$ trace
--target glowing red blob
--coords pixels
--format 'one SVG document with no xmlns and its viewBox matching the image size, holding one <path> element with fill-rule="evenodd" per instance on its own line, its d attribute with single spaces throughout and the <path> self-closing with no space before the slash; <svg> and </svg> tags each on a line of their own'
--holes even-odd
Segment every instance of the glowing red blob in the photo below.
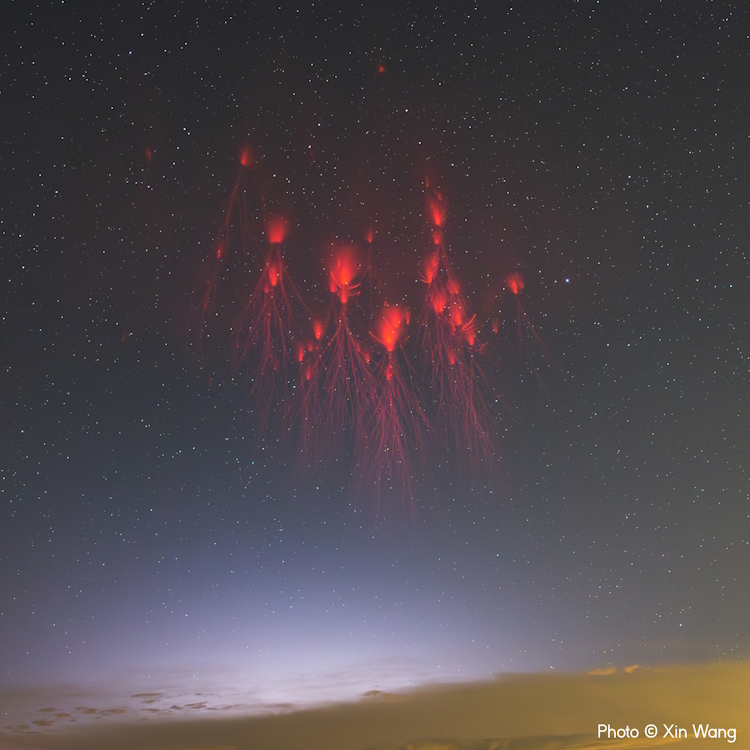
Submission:
<svg viewBox="0 0 750 750">
<path fill-rule="evenodd" d="M 288 225 L 286 219 L 282 216 L 275 215 L 269 217 L 266 222 L 266 236 L 271 244 L 279 244 L 283 242 L 287 235 L 288 229 Z"/>
<path fill-rule="evenodd" d="M 506 282 L 508 287 L 514 295 L 519 295 L 523 291 L 524 287 L 524 281 L 522 276 L 518 273 L 511 273 L 507 278 Z"/>
<path fill-rule="evenodd" d="M 433 309 L 436 314 L 443 314 L 447 302 L 445 293 L 442 289 L 434 288 L 430 295 L 430 303 Z"/>
<path fill-rule="evenodd" d="M 334 248 L 330 269 L 329 288 L 332 293 L 338 294 L 342 304 L 346 304 L 349 297 L 358 295 L 357 286 L 354 282 L 360 271 L 361 265 L 358 255 L 352 246 L 338 246 Z"/>
<path fill-rule="evenodd" d="M 280 281 L 281 275 L 281 271 L 280 264 L 269 263 L 267 267 L 268 281 L 271 287 L 276 287 Z"/>
<path fill-rule="evenodd" d="M 387 71 L 386 70 L 385 66 L 381 63 L 378 67 L 378 72 L 379 74 L 383 74 Z"/>
<path fill-rule="evenodd" d="M 428 197 L 428 211 L 430 219 L 436 227 L 442 227 L 445 221 L 446 207 L 439 193 Z"/>
<path fill-rule="evenodd" d="M 318 341 L 322 338 L 324 327 L 322 321 L 313 321 L 313 329 L 315 337 Z"/>
<path fill-rule="evenodd" d="M 372 229 L 370 229 L 365 233 L 365 238 L 368 244 L 372 244 L 374 237 L 374 233 Z"/>
<path fill-rule="evenodd" d="M 144 150 L 144 157 L 147 164 L 150 164 L 152 160 L 153 152 L 152 148 L 150 146 L 146 146 Z"/>
<path fill-rule="evenodd" d="M 464 321 L 464 317 L 465 313 L 464 305 L 460 302 L 454 302 L 451 308 L 451 322 L 454 327 L 458 327 L 462 325 Z"/>
<path fill-rule="evenodd" d="M 219 242 L 216 248 L 216 256 L 217 260 L 221 260 L 224 254 L 225 248 L 225 247 L 223 242 Z"/>
<path fill-rule="evenodd" d="M 388 306 L 383 309 L 376 324 L 376 331 L 374 336 L 384 347 L 388 352 L 392 352 L 396 346 L 405 334 L 410 316 L 408 312 L 403 310 L 397 306 Z"/>
<path fill-rule="evenodd" d="M 253 151 L 249 145 L 246 145 L 241 148 L 239 159 L 242 166 L 247 167 L 253 166 L 255 162 Z"/>
<path fill-rule="evenodd" d="M 437 253 L 433 253 L 425 259 L 424 266 L 425 271 L 424 273 L 423 280 L 428 284 L 432 284 L 436 277 L 439 265 L 439 257 Z"/>
<path fill-rule="evenodd" d="M 476 340 L 476 315 L 475 315 L 461 326 L 461 332 L 469 346 L 473 346 Z"/>
<path fill-rule="evenodd" d="M 433 242 L 435 245 L 439 245 L 443 244 L 443 233 L 441 229 L 437 227 L 433 229 L 432 236 Z"/>
<path fill-rule="evenodd" d="M 359 263 L 355 253 L 351 247 L 343 247 L 337 251 L 334 256 L 331 271 L 331 276 L 337 285 L 341 287 L 351 284 L 358 272 L 359 268 Z"/>
</svg>

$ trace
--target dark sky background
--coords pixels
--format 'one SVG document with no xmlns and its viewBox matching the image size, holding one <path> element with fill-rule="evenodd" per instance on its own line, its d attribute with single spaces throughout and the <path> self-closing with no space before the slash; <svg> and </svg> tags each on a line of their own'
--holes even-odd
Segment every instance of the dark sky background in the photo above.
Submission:
<svg viewBox="0 0 750 750">
<path fill-rule="evenodd" d="M 0 311 L 0 685 L 105 684 L 135 689 L 191 682 L 252 694 L 256 703 L 300 702 L 441 680 L 479 679 L 501 672 L 745 659 L 750 647 L 749 310 L 750 19 L 744 3 L 338 3 L 7 4 L 1 12 Z M 218 331 L 200 359 L 187 333 L 191 298 L 238 175 L 238 150 L 249 141 L 259 163 L 247 180 L 295 224 L 284 251 L 290 274 L 311 306 L 322 309 L 329 297 L 323 260 L 328 237 L 357 240 L 373 226 L 380 284 L 415 311 L 421 303 L 420 264 L 430 248 L 425 219 L 424 177 L 439 185 L 449 204 L 445 241 L 486 340 L 499 316 L 490 367 L 507 406 L 496 410 L 500 463 L 492 481 L 439 469 L 414 490 L 415 513 L 375 512 L 376 500 L 357 492 L 346 459 L 307 476 L 294 447 L 259 427 L 246 379 L 230 376 L 227 330 Z M 529 340 L 541 385 L 516 337 L 516 308 L 504 278 L 517 269 L 527 278 L 522 303 L 553 358 Z"/>
</svg>

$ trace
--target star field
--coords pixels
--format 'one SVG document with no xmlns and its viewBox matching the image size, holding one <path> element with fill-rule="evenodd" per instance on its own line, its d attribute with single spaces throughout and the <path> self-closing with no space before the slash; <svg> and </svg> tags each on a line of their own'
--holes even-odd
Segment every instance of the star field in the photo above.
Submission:
<svg viewBox="0 0 750 750">
<path fill-rule="evenodd" d="M 188 2 L 99 8 L 67 3 L 11 7 L 2 26 L 0 216 L 2 258 L 0 412 L 0 686 L 124 683 L 143 693 L 188 672 L 253 692 L 252 704 L 312 702 L 326 673 L 337 697 L 379 688 L 488 677 L 497 672 L 746 659 L 750 557 L 748 248 L 748 13 L 742 4 L 635 3 L 623 8 L 593 2 L 521 3 L 206 4 Z M 351 462 L 332 460 L 318 473 L 301 472 L 297 446 L 260 427 L 245 377 L 230 368 L 228 328 L 211 331 L 201 356 L 189 335 L 190 306 L 203 259 L 210 254 L 237 176 L 239 148 L 250 140 L 268 206 L 293 218 L 284 254 L 290 275 L 312 308 L 328 304 L 324 251 L 331 237 L 359 242 L 367 229 L 375 230 L 378 280 L 396 302 L 417 311 L 425 292 L 417 274 L 430 247 L 425 228 L 425 177 L 437 182 L 447 199 L 446 244 L 473 314 L 493 347 L 493 368 L 503 400 L 493 411 L 498 437 L 497 472 L 476 482 L 440 468 L 417 484 L 414 515 L 377 514 L 355 487 Z M 550 354 L 518 342 L 516 302 L 504 282 L 516 270 L 527 280 L 521 302 Z"/>
</svg>

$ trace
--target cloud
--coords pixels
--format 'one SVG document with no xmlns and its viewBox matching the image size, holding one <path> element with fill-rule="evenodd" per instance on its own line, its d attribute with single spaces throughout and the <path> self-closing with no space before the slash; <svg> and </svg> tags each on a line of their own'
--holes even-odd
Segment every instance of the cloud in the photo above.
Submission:
<svg viewBox="0 0 750 750">
<path fill-rule="evenodd" d="M 237 716 L 234 708 L 223 710 L 217 696 L 173 702 L 167 692 L 128 692 L 133 703 L 124 712 L 115 704 L 96 706 L 96 701 L 77 702 L 77 713 L 58 708 L 68 702 L 64 693 L 42 703 L 27 720 L 4 726 L 0 748 L 18 750 L 149 750 L 283 750 L 531 750 L 590 750 L 601 747 L 623 750 L 659 747 L 663 739 L 624 739 L 596 740 L 597 724 L 604 722 L 618 728 L 665 721 L 689 728 L 695 720 L 736 727 L 740 735 L 750 732 L 746 707 L 750 702 L 750 664 L 714 664 L 603 674 L 507 675 L 489 682 L 426 687 L 406 693 L 366 690 L 356 702 L 300 711 L 283 711 L 260 716 Z"/>
</svg>

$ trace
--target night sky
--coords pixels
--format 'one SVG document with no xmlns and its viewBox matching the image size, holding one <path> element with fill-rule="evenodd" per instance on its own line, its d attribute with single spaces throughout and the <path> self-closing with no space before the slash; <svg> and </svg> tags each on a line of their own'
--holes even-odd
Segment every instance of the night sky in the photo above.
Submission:
<svg viewBox="0 0 750 750">
<path fill-rule="evenodd" d="M 0 687 L 6 691 L 66 685 L 125 704 L 134 695 L 204 695 L 203 703 L 255 707 L 355 698 L 368 691 L 487 678 L 498 673 L 748 659 L 750 647 L 750 431 L 750 332 L 748 324 L 750 220 L 750 14 L 743 3 L 402 2 L 56 4 L 10 3 L 0 14 L 0 284 Z M 329 451 L 327 431 L 314 457 L 281 429 L 280 406 L 265 423 L 252 388 L 252 364 L 232 365 L 232 324 L 261 276 L 260 264 L 237 248 L 216 290 L 217 312 L 198 341 L 195 304 L 237 183 L 257 230 L 270 213 L 289 217 L 290 233 L 282 248 L 289 276 L 315 315 L 331 304 L 327 266 L 331 241 L 357 243 L 372 229 L 372 282 L 352 305 L 374 352 L 367 293 L 412 311 L 409 339 L 397 354 L 404 366 L 427 287 L 418 277 L 433 246 L 426 200 L 438 190 L 446 206 L 445 248 L 475 324 L 489 386 L 493 461 L 473 471 L 440 446 L 410 452 L 412 490 L 382 494 L 361 486 L 349 434 Z M 521 322 L 506 278 L 515 271 L 526 280 L 520 301 L 539 339 Z M 253 167 L 239 165 L 244 146 L 252 148 Z"/>
</svg>

